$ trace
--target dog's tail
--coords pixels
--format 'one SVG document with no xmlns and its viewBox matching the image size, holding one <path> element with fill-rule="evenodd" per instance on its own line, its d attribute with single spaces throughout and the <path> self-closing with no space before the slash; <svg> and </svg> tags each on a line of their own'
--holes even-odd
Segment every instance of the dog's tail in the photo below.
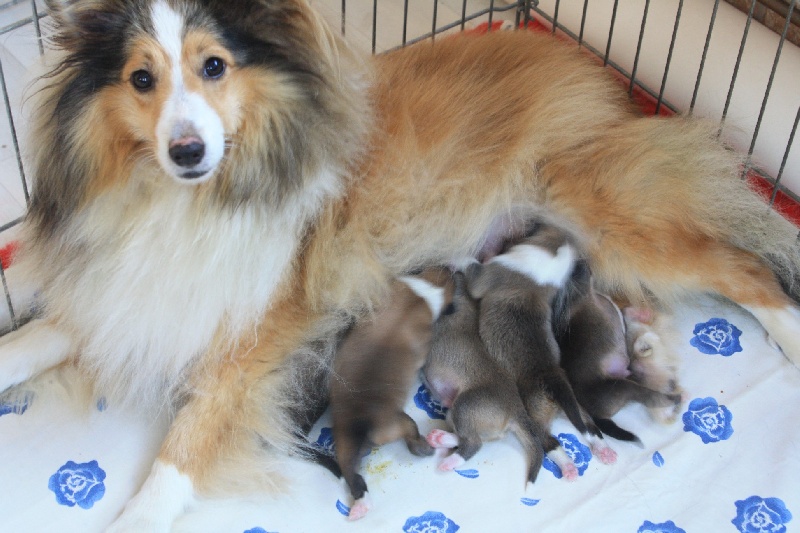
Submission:
<svg viewBox="0 0 800 533">
<path fill-rule="evenodd" d="M 774 273 L 785 291 L 794 301 L 800 302 L 800 246 L 798 242 L 798 228 L 770 207 L 765 199 L 742 177 L 743 157 L 722 146 L 717 137 L 718 126 L 709 122 L 679 117 L 670 118 L 642 117 L 625 121 L 601 138 L 551 160 L 542 167 L 542 174 L 578 176 L 587 184 L 586 191 L 571 190 L 571 202 L 581 193 L 592 197 L 590 204 L 596 205 L 596 195 L 602 194 L 605 201 L 602 218 L 593 213 L 579 215 L 582 232 L 592 235 L 600 245 L 591 252 L 592 267 L 602 287 L 617 293 L 621 290 L 636 301 L 653 297 L 667 303 L 677 295 L 670 268 L 663 269 L 677 256 L 690 257 L 710 242 L 726 243 L 759 257 Z M 572 208 L 555 200 L 557 210 Z M 695 285 L 686 289 L 706 289 Z"/>
</svg>

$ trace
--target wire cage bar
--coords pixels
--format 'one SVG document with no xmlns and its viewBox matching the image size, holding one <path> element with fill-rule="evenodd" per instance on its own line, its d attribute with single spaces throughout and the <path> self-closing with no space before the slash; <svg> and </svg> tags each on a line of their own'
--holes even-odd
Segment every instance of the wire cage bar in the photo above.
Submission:
<svg viewBox="0 0 800 533">
<path fill-rule="evenodd" d="M 448 33 L 462 31 L 483 23 L 488 31 L 495 30 L 499 21 L 516 29 L 526 29 L 535 21 L 562 39 L 569 39 L 626 79 L 630 93 L 642 92 L 655 102 L 655 113 L 685 113 L 705 116 L 699 104 L 706 85 L 714 74 L 708 72 L 710 51 L 714 49 L 714 36 L 727 30 L 720 26 L 723 11 L 731 7 L 719 0 L 700 0 L 712 10 L 708 23 L 698 33 L 705 36 L 696 74 L 685 87 L 686 105 L 682 106 L 671 103 L 667 88 L 672 79 L 675 46 L 685 36 L 684 27 L 691 18 L 684 13 L 684 0 L 664 0 L 676 6 L 674 18 L 666 19 L 654 15 L 654 10 L 663 6 L 650 0 L 631 0 L 639 9 L 638 18 L 620 18 L 622 10 L 631 6 L 618 0 L 603 0 L 610 5 L 610 20 L 601 38 L 593 41 L 588 34 L 598 18 L 592 14 L 598 0 L 562 4 L 559 0 L 386 0 L 377 0 L 314 0 L 315 6 L 328 9 L 332 24 L 351 40 L 364 35 L 366 48 L 373 53 L 382 53 Z M 781 196 L 796 200 L 800 187 L 784 182 L 800 179 L 791 163 L 798 155 L 792 151 L 800 118 L 800 99 L 782 112 L 787 118 L 794 113 L 794 124 L 787 129 L 773 175 L 756 165 L 759 158 L 757 147 L 766 119 L 765 111 L 773 95 L 779 67 L 790 61 L 800 73 L 797 45 L 785 42 L 799 0 L 788 0 L 788 10 L 774 55 L 762 61 L 772 65 L 766 88 L 760 98 L 758 117 L 749 139 L 740 149 L 747 154 L 747 171 L 755 170 L 770 184 L 766 195 L 773 206 Z M 48 13 L 41 12 L 35 0 L 0 0 L 0 81 L 5 109 L 6 129 L 11 141 L 25 204 L 29 202 L 28 179 L 24 157 L 24 141 L 19 139 L 20 104 L 9 93 L 3 44 L 14 40 L 20 29 L 32 30 L 35 37 L 28 45 L 36 48 L 39 55 L 45 54 L 46 25 L 41 23 Z M 753 36 L 755 10 L 760 2 L 752 1 L 744 19 L 735 61 L 718 120 L 720 134 L 732 119 L 735 95 L 741 83 L 742 66 Z M 657 30 L 670 35 L 666 58 L 658 81 L 647 81 L 641 73 L 648 38 Z M 636 42 L 632 63 L 618 59 L 615 47 L 622 29 L 631 30 Z M 0 220 L 0 235 L 18 225 L 25 217 L 13 217 L 9 220 Z M 385 18 L 396 17 L 397 35 L 386 36 Z M 4 265 L 0 265 L 0 279 L 5 289 L 6 304 L 10 309 L 11 303 L 3 270 Z M 568 9 L 577 9 L 574 21 L 567 20 Z M 417 22 L 429 16 L 427 24 Z M 3 15 L 16 12 L 15 18 Z M 358 13 L 370 13 L 361 18 Z M 787 47 L 792 51 L 787 59 Z"/>
</svg>

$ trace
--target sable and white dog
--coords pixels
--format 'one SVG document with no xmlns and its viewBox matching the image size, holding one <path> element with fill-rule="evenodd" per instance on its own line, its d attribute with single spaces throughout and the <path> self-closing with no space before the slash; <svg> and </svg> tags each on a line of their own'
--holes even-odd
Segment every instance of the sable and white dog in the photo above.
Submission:
<svg viewBox="0 0 800 533">
<path fill-rule="evenodd" d="M 438 39 L 373 59 L 357 57 L 303 0 L 48 0 L 63 60 L 43 82 L 34 150 L 35 185 L 18 262 L 9 274 L 11 285 L 39 293 L 35 320 L 5 339 L 0 350 L 0 391 L 63 363 L 74 363 L 103 394 L 158 406 L 181 399 L 153 471 L 110 530 L 164 531 L 219 474 L 238 462 L 280 484 L 276 468 L 253 467 L 253 456 L 291 449 L 312 386 L 326 370 L 333 339 L 347 319 L 382 301 L 391 277 L 475 254 L 539 217 L 570 231 L 584 244 L 600 290 L 667 303 L 686 292 L 707 292 L 726 297 L 751 311 L 794 363 L 800 362 L 797 231 L 763 204 L 738 177 L 738 158 L 717 143 L 714 127 L 687 119 L 640 118 L 614 80 L 576 50 L 546 36 L 522 31 Z"/>
</svg>

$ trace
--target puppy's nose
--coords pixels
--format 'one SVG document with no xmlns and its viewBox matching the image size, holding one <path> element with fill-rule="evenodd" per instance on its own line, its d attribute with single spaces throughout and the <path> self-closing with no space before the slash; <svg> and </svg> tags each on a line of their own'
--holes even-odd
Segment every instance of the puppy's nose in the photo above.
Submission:
<svg viewBox="0 0 800 533">
<path fill-rule="evenodd" d="M 199 139 L 195 137 L 183 138 L 171 142 L 169 148 L 169 155 L 173 162 L 179 166 L 187 168 L 195 166 L 203 159 L 205 151 L 204 143 Z"/>
</svg>

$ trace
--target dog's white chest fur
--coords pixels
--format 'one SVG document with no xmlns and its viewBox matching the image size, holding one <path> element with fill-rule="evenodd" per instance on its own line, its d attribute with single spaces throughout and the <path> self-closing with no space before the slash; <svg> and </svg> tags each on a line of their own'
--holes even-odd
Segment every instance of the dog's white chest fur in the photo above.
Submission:
<svg viewBox="0 0 800 533">
<path fill-rule="evenodd" d="M 273 293 L 294 256 L 301 231 L 311 206 L 288 205 L 277 215 L 262 207 L 243 207 L 234 212 L 218 208 L 200 209 L 192 203 L 192 188 L 170 187 L 172 194 L 154 194 L 144 204 L 122 205 L 106 199 L 88 212 L 74 232 L 86 243 L 87 254 L 80 260 L 61 265 L 45 295 L 46 310 L 75 342 L 79 365 L 93 377 L 99 392 L 112 398 L 137 401 L 142 398 L 166 399 L 163 393 L 179 385 L 185 365 L 207 348 L 220 327 L 228 328 L 226 338 L 237 338 L 236 331 L 253 326 L 263 314 Z"/>
</svg>

